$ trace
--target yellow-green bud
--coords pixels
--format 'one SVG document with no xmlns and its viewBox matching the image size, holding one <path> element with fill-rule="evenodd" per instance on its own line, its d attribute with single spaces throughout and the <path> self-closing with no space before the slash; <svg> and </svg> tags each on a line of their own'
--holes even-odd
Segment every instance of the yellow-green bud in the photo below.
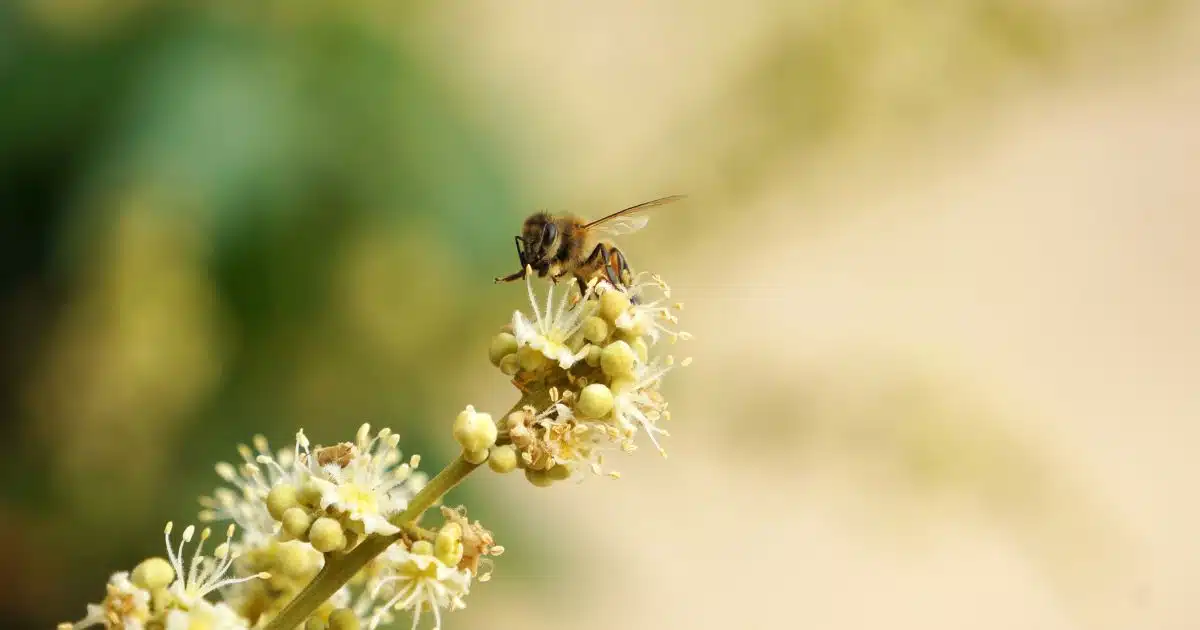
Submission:
<svg viewBox="0 0 1200 630">
<path fill-rule="evenodd" d="M 289 509 L 298 505 L 298 491 L 295 486 L 286 483 L 278 485 L 271 489 L 266 498 L 266 504 L 271 517 L 277 521 L 281 521 L 284 513 Z"/>
<path fill-rule="evenodd" d="M 546 475 L 553 481 L 562 481 L 570 478 L 572 471 L 567 465 L 558 464 L 546 471 Z"/>
<path fill-rule="evenodd" d="M 150 592 L 151 596 L 151 605 L 152 609 L 163 610 L 176 601 L 175 598 L 166 587 L 154 589 Z"/>
<path fill-rule="evenodd" d="M 526 371 L 535 371 L 545 366 L 548 360 L 541 352 L 528 346 L 523 346 L 517 352 L 517 356 L 520 367 Z"/>
<path fill-rule="evenodd" d="M 502 332 L 493 337 L 490 343 L 488 351 L 489 358 L 493 365 L 499 366 L 503 358 L 508 355 L 517 352 L 518 345 L 515 336 L 510 333 Z"/>
<path fill-rule="evenodd" d="M 514 376 L 520 371 L 521 365 L 518 357 L 518 353 L 515 352 L 505 356 L 499 363 L 499 367 L 502 373 L 509 376 Z"/>
<path fill-rule="evenodd" d="M 359 620 L 354 611 L 348 608 L 339 608 L 330 613 L 328 621 L 328 630 L 359 630 L 360 626 Z"/>
<path fill-rule="evenodd" d="M 152 557 L 141 562 L 132 572 L 131 581 L 136 585 L 147 590 L 152 590 L 169 586 L 174 581 L 175 575 L 173 569 L 168 561 L 159 557 Z"/>
<path fill-rule="evenodd" d="M 629 342 L 631 347 L 641 362 L 644 363 L 648 363 L 648 346 L 645 341 L 640 335 Z"/>
<path fill-rule="evenodd" d="M 542 470 L 537 470 L 530 468 L 526 468 L 525 473 L 526 479 L 532 484 L 538 487 L 547 487 L 553 484 L 553 479 L 549 477 L 546 471 Z"/>
<path fill-rule="evenodd" d="M 593 418 L 600 418 L 608 414 L 613 407 L 614 401 L 613 395 L 607 386 L 599 383 L 592 383 L 583 388 L 576 403 L 575 408 L 582 416 Z"/>
<path fill-rule="evenodd" d="M 284 512 L 281 520 L 283 530 L 296 539 L 304 540 L 309 529 L 312 524 L 312 521 L 308 513 L 302 508 L 298 506 L 290 508 Z"/>
<path fill-rule="evenodd" d="M 623 341 L 615 341 L 604 348 L 601 355 L 601 367 L 604 373 L 612 378 L 632 375 L 636 356 L 630 345 Z"/>
<path fill-rule="evenodd" d="M 448 566 L 457 566 L 463 557 L 462 528 L 458 523 L 451 522 L 443 526 L 436 536 L 434 545 L 435 555 L 442 563 Z"/>
<path fill-rule="evenodd" d="M 472 406 L 467 406 L 456 418 L 453 425 L 453 435 L 455 439 L 465 451 L 475 453 L 482 451 L 485 458 L 488 448 L 495 443 L 498 433 L 496 425 L 489 414 L 476 412 Z M 476 463 L 482 463 L 482 458 Z"/>
<path fill-rule="evenodd" d="M 325 620 L 322 619 L 318 616 L 315 615 L 310 617 L 305 623 L 304 630 L 327 630 L 328 626 Z"/>
<path fill-rule="evenodd" d="M 320 517 L 313 523 L 309 531 L 309 541 L 316 550 L 325 553 L 341 550 L 346 544 L 346 538 L 341 525 L 338 521 L 327 517 Z"/>
<path fill-rule="evenodd" d="M 609 290 L 604 292 L 600 298 L 600 315 L 610 322 L 613 322 L 630 307 L 630 302 L 628 297 L 623 293 L 617 290 Z"/>
<path fill-rule="evenodd" d="M 321 489 L 310 480 L 300 490 L 298 497 L 300 505 L 312 508 L 319 506 L 321 495 Z"/>
<path fill-rule="evenodd" d="M 413 543 L 410 549 L 413 554 L 420 555 L 433 555 L 434 549 L 433 544 L 425 540 L 421 540 Z"/>
<path fill-rule="evenodd" d="M 597 345 L 591 345 L 585 359 L 586 364 L 591 367 L 599 367 L 603 348 Z"/>
<path fill-rule="evenodd" d="M 476 451 L 472 451 L 464 450 L 462 454 L 464 459 L 469 463 L 476 465 L 482 465 L 489 457 L 489 448 L 484 448 Z"/>
<path fill-rule="evenodd" d="M 292 578 L 306 577 L 317 569 L 307 547 L 300 543 L 288 542 L 279 544 L 276 554 L 276 560 L 275 565 L 279 574 Z"/>
<path fill-rule="evenodd" d="M 516 468 L 518 464 L 518 457 L 515 448 L 511 445 L 496 446 L 491 451 L 488 461 L 489 467 L 494 471 L 498 473 L 506 473 L 510 472 Z"/>
<path fill-rule="evenodd" d="M 578 331 L 566 340 L 565 344 L 572 354 L 578 353 L 587 342 L 582 333 L 582 331 Z"/>
<path fill-rule="evenodd" d="M 608 337 L 610 330 L 609 324 L 602 318 L 595 316 L 590 316 L 584 320 L 581 329 L 584 338 L 593 343 L 601 343 Z"/>
</svg>

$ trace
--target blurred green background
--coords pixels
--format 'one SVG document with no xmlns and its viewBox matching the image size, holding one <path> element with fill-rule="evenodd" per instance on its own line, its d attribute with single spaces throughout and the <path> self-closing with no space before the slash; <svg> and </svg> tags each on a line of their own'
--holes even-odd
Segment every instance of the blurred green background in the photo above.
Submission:
<svg viewBox="0 0 1200 630">
<path fill-rule="evenodd" d="M 3 484 L 0 488 L 0 616 L 8 627 L 41 627 L 81 616 L 110 573 L 157 552 L 163 522 L 194 519 L 197 497 L 217 485 L 211 466 L 256 432 L 284 445 L 300 426 L 319 443 L 347 439 L 361 421 L 396 428 L 432 470 L 451 455 L 445 424 L 464 403 L 507 405 L 507 384 L 481 361 L 489 335 L 523 299 L 520 289 L 490 284 L 515 263 L 511 238 L 524 214 L 542 208 L 598 214 L 664 194 L 691 193 L 692 208 L 663 218 L 631 249 L 709 308 L 698 327 L 730 341 L 719 292 L 754 278 L 713 280 L 710 272 L 760 245 L 752 240 L 770 231 L 793 234 L 774 261 L 781 270 L 798 263 L 781 253 L 818 243 L 830 225 L 871 213 L 870 205 L 822 202 L 847 163 L 866 158 L 881 174 L 879 188 L 918 181 L 911 158 L 931 138 L 990 129 L 1003 103 L 1107 73 L 1135 56 L 1154 57 L 1189 12 L 1170 0 L 1042 3 L 1027 0 L 755 2 L 744 5 L 533 3 L 517 8 L 483 0 L 425 7 L 375 1 L 11 0 L 0 5 L 0 400 Z M 707 372 L 672 387 L 679 406 L 715 420 L 692 429 L 739 452 L 786 459 L 797 453 L 764 436 L 775 430 L 861 476 L 887 461 L 882 477 L 940 496 L 947 492 L 981 502 L 1001 526 L 1042 533 L 1046 498 L 1021 488 L 1055 486 L 1024 450 L 977 413 L 941 400 L 960 385 L 926 380 L 922 362 L 896 360 L 895 375 L 861 388 L 822 361 L 756 380 L 727 409 L 697 393 Z M 497 482 L 461 495 L 510 548 L 514 579 L 487 586 L 527 597 L 566 577 L 543 559 L 569 554 L 578 534 L 543 525 L 556 510 L 545 497 L 517 510 Z M 781 205 L 783 221 L 755 231 L 756 206 Z M 791 374 L 842 385 L 797 390 Z M 749 237 L 729 241 L 721 232 L 749 223 Z M 1046 537 L 1021 535 L 1040 558 Z M 760 483 L 763 502 L 788 496 Z M 868 484 L 867 494 L 891 497 L 895 491 Z M 752 350 L 741 348 L 744 366 L 760 364 Z M 766 323 L 786 335 L 791 323 Z"/>
</svg>

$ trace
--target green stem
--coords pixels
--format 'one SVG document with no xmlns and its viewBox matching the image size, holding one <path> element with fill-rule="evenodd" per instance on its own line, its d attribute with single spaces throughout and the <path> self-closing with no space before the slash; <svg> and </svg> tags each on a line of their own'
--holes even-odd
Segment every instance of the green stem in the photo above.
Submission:
<svg viewBox="0 0 1200 630">
<path fill-rule="evenodd" d="M 389 536 L 370 536 L 348 553 L 327 555 L 324 567 L 304 589 L 267 625 L 265 630 L 290 630 L 302 624 L 319 606 L 330 598 L 371 560 L 400 538 L 402 534 Z M 457 485 L 479 465 L 468 463 L 460 455 L 429 482 L 409 503 L 405 510 L 390 520 L 402 528 L 413 523 L 439 499 Z"/>
</svg>

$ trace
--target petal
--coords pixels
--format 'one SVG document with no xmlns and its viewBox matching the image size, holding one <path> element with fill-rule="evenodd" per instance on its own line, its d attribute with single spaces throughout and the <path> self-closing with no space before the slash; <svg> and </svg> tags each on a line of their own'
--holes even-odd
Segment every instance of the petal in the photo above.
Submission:
<svg viewBox="0 0 1200 630">
<path fill-rule="evenodd" d="M 524 316 L 520 311 L 515 311 L 512 319 L 513 333 L 517 340 L 519 345 L 528 345 L 533 337 L 537 337 L 538 333 L 534 327 Z"/>
<path fill-rule="evenodd" d="M 399 527 L 394 525 L 378 514 L 362 515 L 358 520 L 362 521 L 364 528 L 364 532 L 368 534 L 378 533 L 384 535 L 391 535 L 400 531 Z"/>
<path fill-rule="evenodd" d="M 311 480 L 317 487 L 320 493 L 320 504 L 323 510 L 338 501 L 338 488 L 335 484 L 323 479 L 313 477 Z"/>
</svg>

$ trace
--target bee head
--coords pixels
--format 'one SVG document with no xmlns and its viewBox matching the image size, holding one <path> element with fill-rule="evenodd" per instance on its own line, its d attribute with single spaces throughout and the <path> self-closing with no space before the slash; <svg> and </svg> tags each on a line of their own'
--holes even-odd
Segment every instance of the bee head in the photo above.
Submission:
<svg viewBox="0 0 1200 630">
<path fill-rule="evenodd" d="M 553 259 L 557 251 L 559 243 L 559 232 L 552 216 L 546 213 L 538 213 L 529 217 L 524 223 L 520 239 L 522 244 L 521 250 L 522 262 L 536 267 L 547 264 Z"/>
</svg>

